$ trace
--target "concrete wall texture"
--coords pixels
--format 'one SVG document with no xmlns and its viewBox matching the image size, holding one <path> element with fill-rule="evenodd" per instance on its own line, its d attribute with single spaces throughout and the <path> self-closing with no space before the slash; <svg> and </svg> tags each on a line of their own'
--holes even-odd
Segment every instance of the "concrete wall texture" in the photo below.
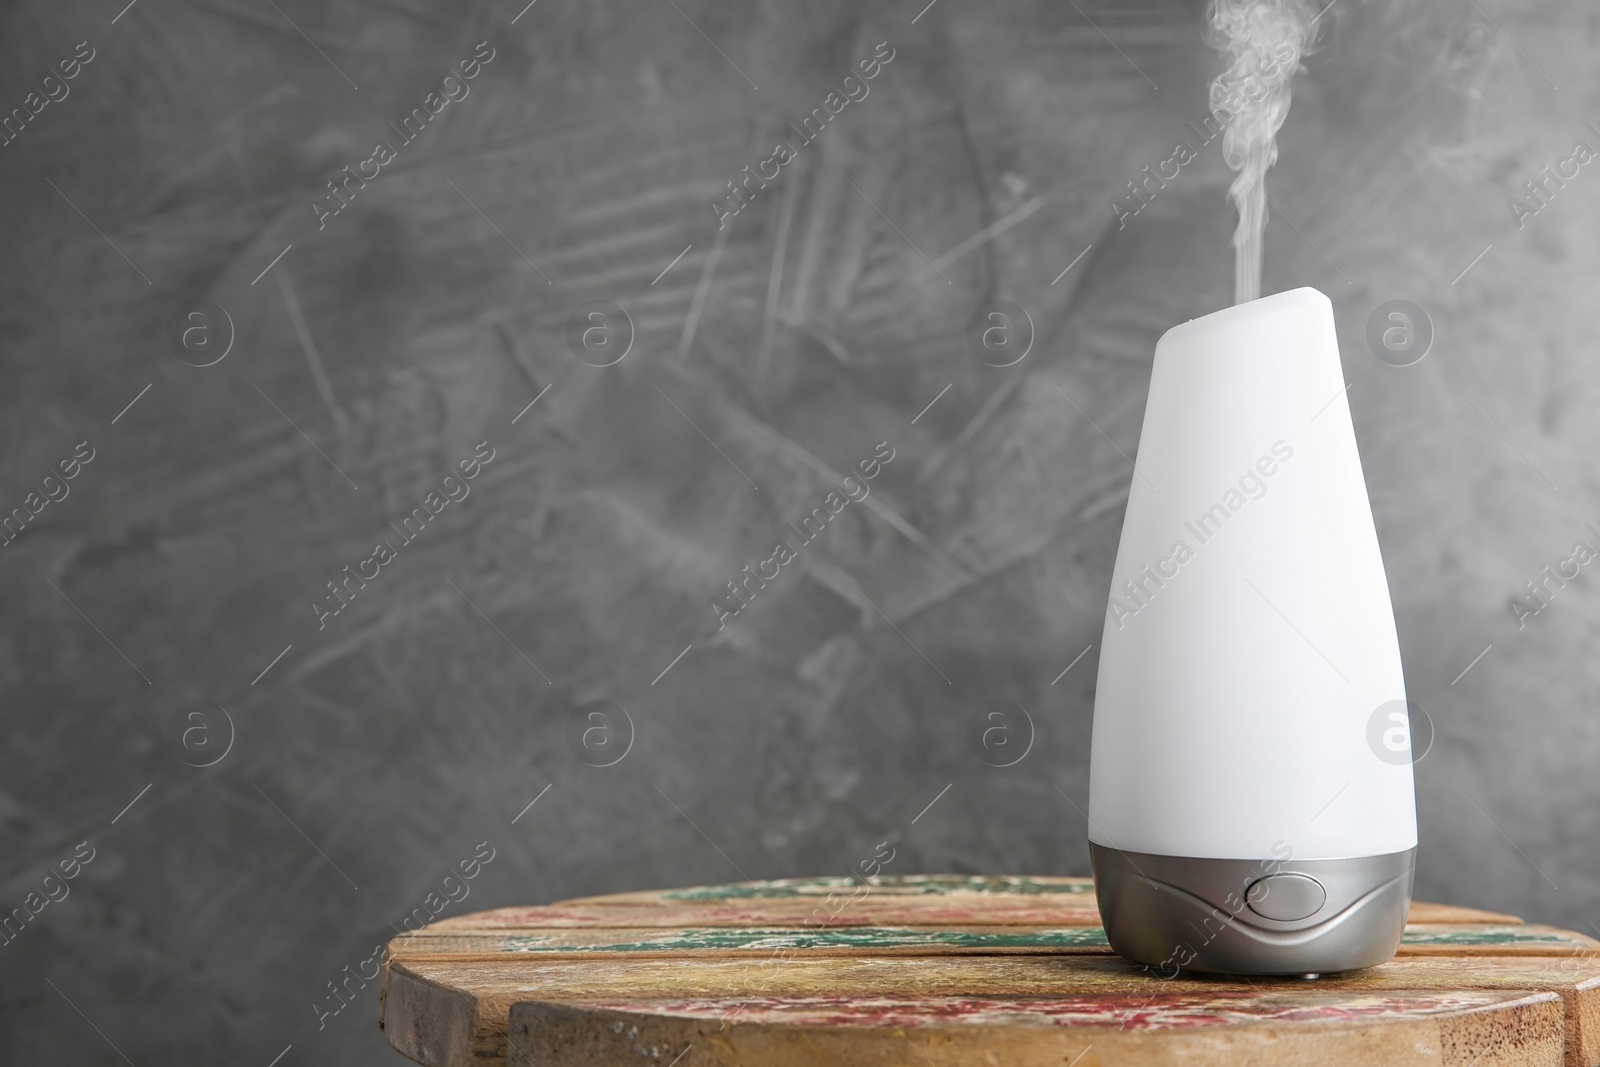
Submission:
<svg viewBox="0 0 1600 1067">
<path fill-rule="evenodd" d="M 1087 874 L 1084 805 L 1097 646 L 1155 340 L 1167 327 L 1231 302 L 1229 174 L 1216 146 L 1195 143 L 1216 58 L 1195 3 L 766 2 L 158 0 L 88 4 L 19 0 L 0 13 L 3 93 L 0 507 L 15 517 L 0 555 L 0 906 L 41 905 L 0 948 L 0 1062 L 206 1062 L 392 1064 L 371 997 L 327 1018 L 314 1007 L 342 966 L 360 963 L 484 841 L 494 856 L 448 913 L 633 888 L 845 871 L 887 837 L 909 871 Z M 1314 284 L 1334 300 L 1358 439 L 1398 616 L 1408 687 L 1437 732 L 1416 773 L 1422 836 L 1417 894 L 1593 931 L 1600 912 L 1594 576 L 1572 549 L 1597 519 L 1595 294 L 1600 174 L 1573 146 L 1600 148 L 1600 16 L 1580 3 L 1343 2 L 1298 83 L 1269 186 L 1265 291 Z M 1374 308 L 1413 300 L 1433 323 L 1432 351 L 1408 368 L 1375 359 L 1364 334 Z M 993 699 L 1027 709 L 1033 746 L 1013 767 L 988 766 L 967 743 L 971 713 Z M 1034 341 L 1011 367 L 980 361 L 966 343 L 968 318 L 996 298 L 1025 309 Z M 1187 139 L 1199 156 L 1128 211 L 1113 205 Z M 826 495 L 864 461 L 878 463 L 866 497 L 830 507 Z M 785 561 L 774 547 L 820 505 L 829 523 Z M 773 563 L 740 609 L 727 584 Z"/>
</svg>

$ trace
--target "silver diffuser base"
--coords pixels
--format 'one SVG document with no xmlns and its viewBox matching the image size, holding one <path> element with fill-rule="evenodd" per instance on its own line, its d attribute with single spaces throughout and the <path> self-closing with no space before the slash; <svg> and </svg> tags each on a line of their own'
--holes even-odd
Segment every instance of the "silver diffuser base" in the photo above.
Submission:
<svg viewBox="0 0 1600 1067">
<path fill-rule="evenodd" d="M 1223 860 L 1153 855 L 1113 849 L 1090 842 L 1098 907 L 1112 949 L 1171 978 L 1180 970 L 1253 975 L 1311 975 L 1373 966 L 1391 958 L 1399 945 L 1409 911 L 1416 849 L 1394 854 L 1331 860 Z"/>
</svg>

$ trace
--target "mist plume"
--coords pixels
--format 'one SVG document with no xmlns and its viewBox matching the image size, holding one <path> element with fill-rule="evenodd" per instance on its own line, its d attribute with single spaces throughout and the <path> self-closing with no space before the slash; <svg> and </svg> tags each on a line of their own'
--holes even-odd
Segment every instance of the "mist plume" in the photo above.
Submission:
<svg viewBox="0 0 1600 1067">
<path fill-rule="evenodd" d="M 1224 160 L 1237 173 L 1228 191 L 1240 217 L 1233 239 L 1235 253 L 1235 302 L 1241 303 L 1258 298 L 1261 290 L 1262 242 L 1267 215 L 1265 176 L 1278 157 L 1275 136 L 1289 112 L 1293 77 L 1314 41 L 1319 6 L 1302 0 L 1211 0 L 1207 13 L 1209 44 L 1228 54 L 1228 66 L 1210 83 L 1210 110 L 1229 115 L 1223 139 Z"/>
</svg>

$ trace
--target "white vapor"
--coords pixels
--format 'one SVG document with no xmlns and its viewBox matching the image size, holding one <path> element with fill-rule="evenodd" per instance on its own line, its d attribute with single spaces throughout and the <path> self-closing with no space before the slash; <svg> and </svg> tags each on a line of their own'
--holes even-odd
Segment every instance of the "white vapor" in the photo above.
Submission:
<svg viewBox="0 0 1600 1067">
<path fill-rule="evenodd" d="M 1211 0 L 1207 13 L 1209 44 L 1228 54 L 1228 67 L 1210 83 L 1210 109 L 1229 115 L 1223 139 L 1224 160 L 1237 174 L 1228 191 L 1240 215 L 1234 236 L 1236 304 L 1260 297 L 1262 265 L 1262 240 L 1267 210 L 1264 176 L 1277 159 L 1275 136 L 1289 112 L 1293 76 L 1313 43 L 1318 9 L 1304 0 Z"/>
</svg>

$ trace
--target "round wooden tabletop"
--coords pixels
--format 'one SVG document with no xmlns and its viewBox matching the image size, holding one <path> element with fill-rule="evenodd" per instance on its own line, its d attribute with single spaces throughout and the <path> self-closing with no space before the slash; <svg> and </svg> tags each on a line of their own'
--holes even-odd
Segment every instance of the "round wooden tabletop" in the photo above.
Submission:
<svg viewBox="0 0 1600 1067">
<path fill-rule="evenodd" d="M 448 918 L 389 942 L 379 1022 L 394 1047 L 419 1062 L 440 1067 L 595 1067 L 630 1064 L 653 1067 L 879 1067 L 1184 1065 L 1244 1067 L 1441 1064 L 1471 1067 L 1600 1066 L 1600 943 L 1583 935 L 1467 908 L 1415 902 L 1398 957 L 1379 967 L 1315 980 L 1159 975 L 1115 957 L 1106 942 L 1087 878 L 910 876 L 860 883 L 842 879 L 784 880 L 594 897 Z"/>
</svg>

